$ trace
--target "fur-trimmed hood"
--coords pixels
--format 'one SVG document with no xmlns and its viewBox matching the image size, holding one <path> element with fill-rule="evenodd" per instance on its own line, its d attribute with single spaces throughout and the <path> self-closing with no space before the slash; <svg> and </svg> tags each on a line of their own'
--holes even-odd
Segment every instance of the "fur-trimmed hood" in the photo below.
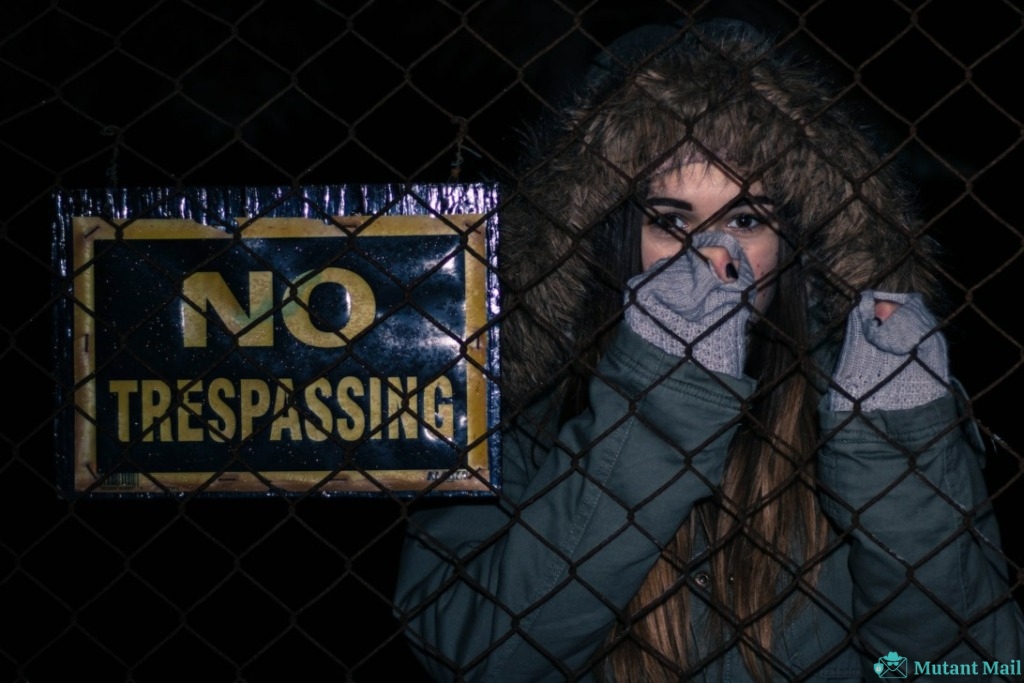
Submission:
<svg viewBox="0 0 1024 683">
<path fill-rule="evenodd" d="M 896 172 L 873 147 L 866 132 L 848 116 L 820 72 L 745 23 L 719 20 L 689 26 L 650 26 L 631 32 L 609 47 L 595 62 L 578 93 L 556 118 L 539 124 L 502 219 L 500 259 L 506 315 L 502 333 L 502 386 L 507 405 L 520 405 L 554 389 L 580 361 L 589 367 L 618 318 L 623 284 L 639 264 L 627 252 L 638 248 L 626 227 L 652 176 L 696 158 L 716 165 L 742 184 L 758 181 L 773 200 L 780 231 L 800 267 L 806 269 L 812 322 L 820 338 L 835 338 L 860 290 L 921 291 L 931 300 L 937 287 L 928 267 L 934 256 L 934 244 L 924 236 Z"/>
</svg>

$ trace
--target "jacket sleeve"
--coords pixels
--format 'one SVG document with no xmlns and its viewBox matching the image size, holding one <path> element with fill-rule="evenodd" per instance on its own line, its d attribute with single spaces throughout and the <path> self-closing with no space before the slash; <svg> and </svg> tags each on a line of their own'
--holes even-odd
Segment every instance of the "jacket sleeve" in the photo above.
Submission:
<svg viewBox="0 0 1024 683">
<path fill-rule="evenodd" d="M 1024 650 L 1021 612 L 1008 586 L 998 530 L 982 474 L 982 452 L 975 425 L 959 410 L 956 398 L 950 394 L 914 409 L 871 412 L 821 412 L 823 447 L 819 453 L 819 476 L 822 486 L 822 505 L 850 546 L 850 570 L 853 581 L 853 637 L 862 651 L 866 679 L 877 678 L 871 666 L 891 651 L 907 658 L 910 678 L 926 678 L 942 669 L 942 664 L 976 664 L 977 680 L 993 680 L 992 671 L 985 675 L 985 662 L 1006 665 L 1020 659 Z"/>
<path fill-rule="evenodd" d="M 503 488 L 496 503 L 444 503 L 411 516 L 396 590 L 396 611 L 424 664 L 437 680 L 564 681 L 569 673 L 579 675 L 651 568 L 664 544 L 672 537 L 697 500 L 707 496 L 720 481 L 726 453 L 745 397 L 753 390 L 753 382 L 710 373 L 654 347 L 623 325 L 589 382 L 590 410 L 566 423 L 539 453 L 534 447 L 535 425 L 508 430 L 503 440 Z"/>
</svg>

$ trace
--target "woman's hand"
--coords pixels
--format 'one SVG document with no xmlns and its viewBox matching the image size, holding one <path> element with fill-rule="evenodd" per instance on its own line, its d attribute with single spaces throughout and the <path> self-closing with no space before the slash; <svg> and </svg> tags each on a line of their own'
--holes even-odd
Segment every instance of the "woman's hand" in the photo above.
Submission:
<svg viewBox="0 0 1024 683">
<path fill-rule="evenodd" d="M 829 395 L 829 409 L 836 411 L 850 411 L 858 407 L 862 411 L 909 409 L 927 403 L 946 394 L 949 381 L 947 344 L 934 317 L 924 304 L 922 296 L 916 293 L 904 294 L 867 291 L 863 293 L 859 304 L 849 315 L 843 348 Z"/>
<path fill-rule="evenodd" d="M 874 317 L 881 322 L 885 322 L 895 311 L 899 309 L 900 304 L 893 301 L 876 299 L 874 305 Z"/>
<path fill-rule="evenodd" d="M 742 377 L 746 348 L 746 325 L 754 305 L 746 300 L 756 294 L 752 269 L 736 239 L 719 231 L 693 234 L 691 247 L 680 253 L 656 262 L 649 269 L 630 280 L 625 295 L 625 320 L 636 333 L 668 353 L 693 360 L 708 369 L 737 377 Z"/>
</svg>

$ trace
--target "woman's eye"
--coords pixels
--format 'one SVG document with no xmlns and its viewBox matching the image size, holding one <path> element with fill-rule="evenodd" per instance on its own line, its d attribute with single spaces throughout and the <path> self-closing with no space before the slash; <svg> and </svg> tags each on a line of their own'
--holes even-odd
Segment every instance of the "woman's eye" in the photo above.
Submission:
<svg viewBox="0 0 1024 683">
<path fill-rule="evenodd" d="M 728 226 L 735 229 L 742 230 L 752 230 L 762 226 L 764 222 L 761 217 L 753 214 L 742 214 L 734 217 L 729 221 Z"/>
<path fill-rule="evenodd" d="M 685 218 L 677 214 L 665 214 L 659 213 L 654 217 L 653 224 L 668 232 L 675 233 L 685 232 L 688 226 Z"/>
</svg>

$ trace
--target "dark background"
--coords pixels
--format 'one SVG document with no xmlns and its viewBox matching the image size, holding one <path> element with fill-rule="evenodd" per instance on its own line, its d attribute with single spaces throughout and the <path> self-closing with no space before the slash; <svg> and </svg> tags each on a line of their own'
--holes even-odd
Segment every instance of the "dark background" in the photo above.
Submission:
<svg viewBox="0 0 1024 683">
<path fill-rule="evenodd" d="M 600 45 L 641 23 L 715 14 L 748 18 L 807 49 L 833 69 L 847 99 L 874 121 L 884 150 L 916 176 L 922 211 L 947 254 L 938 267 L 953 302 L 946 319 L 955 370 L 987 435 L 1001 438 L 987 469 L 1013 572 L 1024 560 L 1024 533 L 1019 529 L 1021 421 L 1021 121 L 1022 9 L 1019 0 L 682 2 L 549 0 L 183 1 L 107 3 L 79 0 L 6 2 L 0 27 L 0 230 L 4 303 L 0 367 L 8 395 L 0 417 L 0 680 L 46 681 L 75 679 L 256 681 L 301 680 L 421 680 L 389 605 L 407 502 L 399 499 L 61 500 L 55 488 L 54 424 L 61 384 L 54 371 L 53 286 L 61 280 L 51 261 L 51 193 L 58 189 L 110 186 L 288 185 L 393 182 L 485 181 L 510 177 L 523 125 L 559 102 Z"/>
</svg>

